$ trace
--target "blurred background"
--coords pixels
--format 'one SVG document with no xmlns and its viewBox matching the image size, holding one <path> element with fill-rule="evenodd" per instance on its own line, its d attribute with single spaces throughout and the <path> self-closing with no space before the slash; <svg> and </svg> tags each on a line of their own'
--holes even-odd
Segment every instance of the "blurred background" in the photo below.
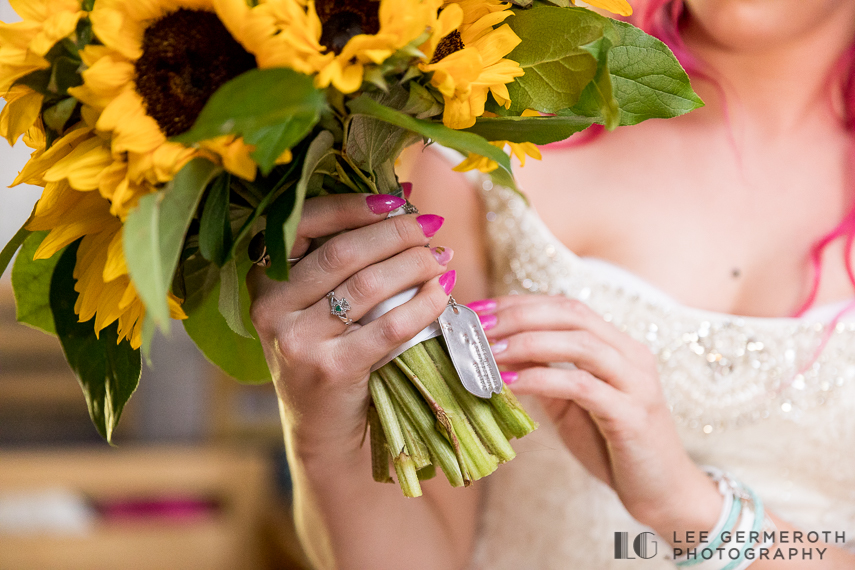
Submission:
<svg viewBox="0 0 855 570">
<path fill-rule="evenodd" d="M 170 338 L 158 337 L 153 342 L 152 366 L 144 368 L 139 388 L 126 407 L 112 448 L 102 439 L 91 424 L 81 388 L 65 362 L 57 339 L 17 323 L 8 270 L 0 281 L 0 566 L 3 570 L 54 569 L 300 569 L 309 567 L 299 548 L 291 518 L 291 492 L 273 386 L 242 386 L 221 373 L 201 356 L 180 325 L 173 326 Z M 7 188 L 29 157 L 29 150 L 22 142 L 12 149 L 0 140 L 0 247 L 8 241 L 28 217 L 41 189 L 29 187 Z M 19 20 L 6 0 L 0 0 L 0 22 Z"/>
</svg>

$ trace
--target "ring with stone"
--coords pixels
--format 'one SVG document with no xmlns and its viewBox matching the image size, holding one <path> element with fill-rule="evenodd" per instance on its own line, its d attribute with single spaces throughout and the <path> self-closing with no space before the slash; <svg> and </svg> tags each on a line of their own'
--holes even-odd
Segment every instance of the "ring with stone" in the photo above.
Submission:
<svg viewBox="0 0 855 570">
<path fill-rule="evenodd" d="M 352 319 L 348 318 L 347 313 L 351 308 L 346 298 L 337 298 L 332 291 L 327 294 L 330 304 L 330 309 L 331 315 L 335 316 L 341 320 L 345 325 L 349 325 L 353 323 Z"/>
</svg>

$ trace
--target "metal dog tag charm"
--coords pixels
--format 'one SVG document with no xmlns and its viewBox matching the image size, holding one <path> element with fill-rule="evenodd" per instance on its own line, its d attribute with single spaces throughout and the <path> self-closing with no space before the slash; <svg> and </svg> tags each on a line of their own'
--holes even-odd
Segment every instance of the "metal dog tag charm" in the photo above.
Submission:
<svg viewBox="0 0 855 570">
<path fill-rule="evenodd" d="M 477 314 L 466 306 L 457 304 L 451 297 L 448 305 L 438 319 L 441 331 L 446 343 L 451 359 L 464 387 L 473 395 L 483 398 L 490 398 L 492 394 L 502 392 L 503 382 L 486 336 Z"/>
</svg>

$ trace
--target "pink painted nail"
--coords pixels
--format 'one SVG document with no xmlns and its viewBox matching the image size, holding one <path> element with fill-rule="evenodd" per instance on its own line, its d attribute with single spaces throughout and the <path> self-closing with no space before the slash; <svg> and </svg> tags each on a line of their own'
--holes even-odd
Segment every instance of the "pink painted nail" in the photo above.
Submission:
<svg viewBox="0 0 855 570">
<path fill-rule="evenodd" d="M 454 253 L 452 249 L 443 247 L 432 247 L 431 251 L 434 256 L 436 260 L 439 264 L 444 266 L 448 264 L 452 258 Z"/>
<path fill-rule="evenodd" d="M 491 314 L 489 315 L 479 315 L 479 319 L 481 323 L 484 330 L 486 331 L 492 329 L 497 323 L 497 317 Z"/>
<path fill-rule="evenodd" d="M 469 303 L 467 306 L 474 311 L 479 313 L 486 312 L 494 310 L 497 306 L 497 302 L 492 299 L 485 299 Z"/>
<path fill-rule="evenodd" d="M 504 339 L 491 344 L 491 350 L 493 354 L 497 354 L 505 351 L 508 347 L 508 340 Z"/>
<path fill-rule="evenodd" d="M 444 218 L 440 216 L 431 214 L 417 216 L 416 220 L 421 227 L 426 237 L 433 237 L 438 231 L 444 223 Z"/>
<path fill-rule="evenodd" d="M 456 272 L 454 269 L 443 274 L 439 279 L 439 283 L 445 292 L 446 294 L 450 294 L 456 282 Z"/>
<path fill-rule="evenodd" d="M 512 384 L 518 380 L 519 376 L 518 372 L 508 371 L 500 372 L 500 376 L 505 384 Z"/>
<path fill-rule="evenodd" d="M 369 208 L 374 214 L 381 214 L 390 212 L 402 206 L 407 202 L 403 199 L 395 196 L 384 194 L 380 194 L 376 195 L 372 194 L 367 197 L 366 201 Z"/>
<path fill-rule="evenodd" d="M 406 199 L 409 199 L 410 196 L 412 191 L 413 186 L 412 183 L 408 182 L 404 182 L 400 184 L 402 189 L 403 194 Z"/>
</svg>

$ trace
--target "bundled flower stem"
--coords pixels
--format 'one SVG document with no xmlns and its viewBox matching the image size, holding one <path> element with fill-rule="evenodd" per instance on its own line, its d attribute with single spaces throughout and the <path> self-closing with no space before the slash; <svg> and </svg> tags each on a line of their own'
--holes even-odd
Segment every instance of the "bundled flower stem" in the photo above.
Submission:
<svg viewBox="0 0 855 570">
<path fill-rule="evenodd" d="M 437 339 L 431 339 L 409 349 L 371 375 L 369 382 L 373 403 L 369 410 L 369 426 L 371 430 L 372 461 L 375 480 L 388 481 L 388 459 L 392 458 L 401 488 L 405 496 L 416 497 L 422 494 L 416 477 L 415 482 L 411 470 L 419 471 L 438 463 L 452 486 L 468 486 L 471 482 L 491 474 L 499 465 L 515 458 L 515 453 L 507 437 L 523 437 L 538 426 L 518 404 L 507 386 L 488 400 L 479 398 L 466 391 L 442 343 Z M 378 430 L 377 422 L 381 425 L 385 440 L 375 434 Z M 371 420 L 374 407 L 378 413 L 378 421 Z M 377 451 L 376 446 L 385 444 L 384 452 Z M 389 394 L 397 405 L 389 406 Z"/>
</svg>

